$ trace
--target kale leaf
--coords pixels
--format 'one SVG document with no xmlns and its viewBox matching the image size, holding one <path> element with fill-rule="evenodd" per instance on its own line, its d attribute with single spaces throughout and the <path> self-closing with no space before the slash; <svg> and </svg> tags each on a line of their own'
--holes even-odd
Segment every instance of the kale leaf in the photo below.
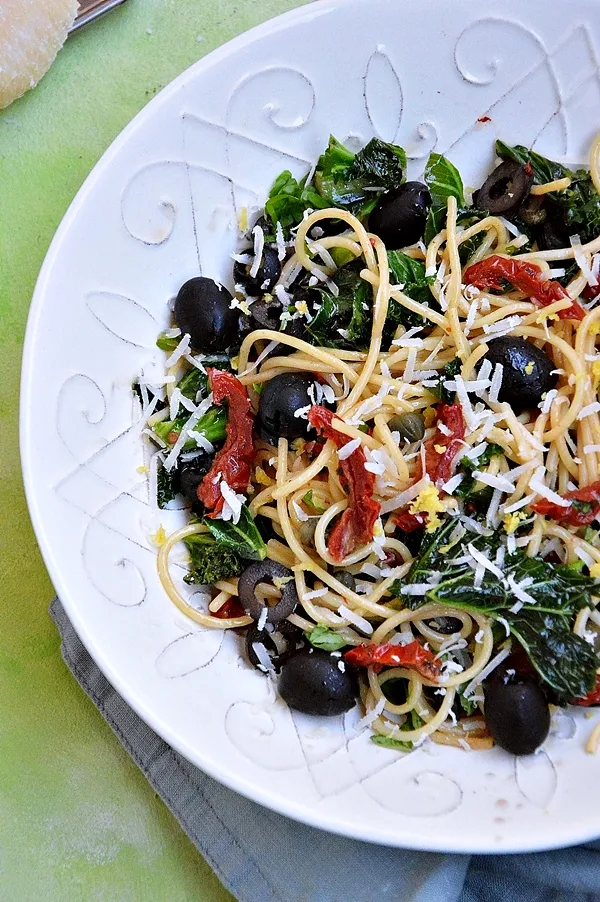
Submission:
<svg viewBox="0 0 600 902">
<path fill-rule="evenodd" d="M 403 741 L 387 736 L 377 735 L 373 735 L 369 738 L 375 744 L 382 747 L 395 749 L 399 751 L 410 751 L 415 747 L 412 741 Z M 400 726 L 399 732 L 405 732 L 418 729 L 423 725 L 423 721 L 413 708 L 408 714 L 405 723 Z"/>
<path fill-rule="evenodd" d="M 344 647 L 348 644 L 346 640 L 340 636 L 337 632 L 325 626 L 318 625 L 305 635 L 312 646 L 323 649 L 327 651 L 336 651 Z"/>
<path fill-rule="evenodd" d="M 272 187 L 265 205 L 265 215 L 275 230 L 277 223 L 281 224 L 285 236 L 289 238 L 290 229 L 302 221 L 304 213 L 307 209 L 323 209 L 329 205 L 313 186 L 307 184 L 307 176 L 299 181 L 295 179 L 290 171 L 286 170 L 278 176 Z M 275 235 L 266 237 L 273 239 Z"/>
<path fill-rule="evenodd" d="M 502 617 L 508 624 L 512 634 L 521 644 L 544 684 L 551 687 L 561 700 L 566 701 L 586 695 L 596 684 L 596 670 L 600 662 L 592 646 L 572 632 L 572 625 L 578 612 L 599 589 L 596 581 L 564 565 L 551 563 L 538 558 L 529 558 L 520 548 L 511 554 L 506 554 L 503 566 L 504 581 L 486 569 L 481 585 L 475 587 L 473 571 L 467 562 L 455 563 L 465 552 L 466 541 L 460 540 L 452 544 L 451 535 L 457 522 L 450 519 L 434 533 L 425 537 L 420 551 L 405 579 L 392 587 L 410 609 L 416 609 L 426 603 L 431 602 L 483 613 L 494 620 Z M 468 537 L 475 548 L 493 562 L 500 543 L 498 533 L 488 536 Z M 423 596 L 401 596 L 401 585 L 426 582 L 434 574 L 440 574 L 442 579 Z M 536 601 L 523 604 L 517 611 L 513 610 L 516 599 L 508 578 L 516 585 L 526 580 L 524 590 Z"/>
<path fill-rule="evenodd" d="M 252 560 L 262 560 L 266 557 L 267 551 L 266 546 L 261 535 L 247 506 L 242 504 L 239 521 L 236 525 L 231 521 L 216 519 L 204 518 L 204 523 L 221 548 L 231 550 L 244 558 Z"/>
<path fill-rule="evenodd" d="M 402 148 L 374 138 L 360 151 L 355 155 L 331 135 L 326 151 L 319 158 L 315 172 L 314 181 L 320 195 L 330 205 L 348 209 L 361 219 L 365 218 L 377 204 L 380 194 L 387 190 L 399 187 L 403 183 L 406 164 L 406 155 Z"/>
<path fill-rule="evenodd" d="M 426 275 L 425 267 L 423 263 L 399 251 L 388 251 L 388 262 L 390 269 L 390 277 L 392 282 L 401 286 L 404 293 L 414 300 L 427 306 L 433 306 L 438 309 L 437 303 L 429 288 L 435 278 Z M 406 308 L 400 303 L 391 297 L 385 325 L 395 327 L 400 324 L 407 327 L 424 326 L 431 325 L 418 314 Z"/>
<path fill-rule="evenodd" d="M 179 492 L 177 469 L 175 467 L 169 472 L 160 462 L 157 471 L 157 496 L 156 500 L 159 508 L 163 509 L 172 501 L 173 501 Z"/>
<path fill-rule="evenodd" d="M 190 555 L 190 565 L 189 572 L 183 577 L 186 583 L 194 585 L 211 585 L 221 580 L 240 575 L 244 567 L 241 557 L 233 550 L 229 548 L 224 548 L 207 532 L 190 536 L 184 541 Z"/>
<path fill-rule="evenodd" d="M 227 414 L 225 408 L 216 406 L 209 409 L 198 421 L 194 427 L 194 431 L 200 433 L 209 441 L 214 444 L 223 441 L 226 436 Z M 168 420 L 157 423 L 151 428 L 160 439 L 168 444 L 168 436 L 172 433 L 180 434 L 189 419 L 188 415 L 182 415 L 173 420 Z M 183 447 L 184 452 L 197 449 L 197 444 L 194 438 L 188 438 Z"/>
<path fill-rule="evenodd" d="M 307 331 L 321 346 L 360 350 L 369 346 L 372 322 L 372 288 L 359 276 L 363 266 L 359 260 L 340 268 L 333 278 L 339 290 L 336 296 L 325 289 L 314 289 L 320 294 L 320 307 L 307 326 Z"/>
<path fill-rule="evenodd" d="M 445 381 L 451 381 L 456 375 L 460 373 L 462 366 L 462 361 L 457 357 L 447 363 L 438 375 L 437 385 L 428 387 L 428 391 L 437 399 L 443 403 L 448 404 L 453 404 L 455 397 L 455 392 L 451 392 L 445 386 Z"/>
<path fill-rule="evenodd" d="M 211 585 L 220 580 L 239 575 L 245 567 L 243 560 L 262 560 L 266 557 L 267 549 L 253 518 L 246 505 L 242 505 L 240 518 L 237 524 L 227 521 L 204 518 L 202 522 L 210 532 L 192 534 L 184 540 L 190 555 L 191 561 L 189 573 L 183 578 L 189 584 Z"/>
</svg>

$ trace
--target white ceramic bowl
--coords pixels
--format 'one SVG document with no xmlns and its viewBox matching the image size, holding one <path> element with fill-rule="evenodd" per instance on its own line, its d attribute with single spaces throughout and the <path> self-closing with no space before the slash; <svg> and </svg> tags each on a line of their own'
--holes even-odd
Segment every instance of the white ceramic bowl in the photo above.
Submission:
<svg viewBox="0 0 600 902">
<path fill-rule="evenodd" d="M 437 747 L 403 756 L 375 745 L 351 728 L 354 715 L 321 721 L 291 713 L 273 694 L 268 681 L 241 660 L 238 637 L 199 629 L 176 612 L 158 583 L 154 548 L 147 536 L 161 523 L 170 529 L 177 514 L 164 515 L 149 504 L 138 429 L 132 418 L 131 380 L 143 367 L 164 365 L 153 341 L 167 320 L 167 302 L 184 280 L 199 272 L 228 280 L 239 209 L 261 203 L 275 175 L 285 167 L 305 174 L 332 133 L 358 147 L 374 134 L 407 147 L 411 177 L 419 174 L 431 149 L 447 152 L 461 168 L 467 185 L 477 185 L 491 163 L 496 135 L 558 157 L 583 160 L 600 118 L 600 21 L 595 0 L 547 3 L 543 0 L 460 0 L 324 0 L 265 24 L 210 55 L 182 75 L 141 112 L 106 153 L 73 202 L 50 249 L 36 289 L 27 332 L 22 395 L 23 468 L 33 522 L 50 574 L 76 629 L 102 670 L 144 720 L 188 759 L 225 784 L 267 806 L 312 825 L 370 841 L 415 848 L 478 852 L 540 849 L 582 841 L 600 834 L 600 808 L 596 800 L 600 760 L 584 753 L 584 743 L 593 724 L 580 711 L 563 714 L 541 753 L 518 761 L 502 751 L 473 752 Z"/>
</svg>

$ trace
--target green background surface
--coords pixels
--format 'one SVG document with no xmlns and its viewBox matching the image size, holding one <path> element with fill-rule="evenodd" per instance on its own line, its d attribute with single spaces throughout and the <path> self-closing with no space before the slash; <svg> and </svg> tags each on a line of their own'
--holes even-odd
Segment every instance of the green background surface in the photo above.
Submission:
<svg viewBox="0 0 600 902">
<path fill-rule="evenodd" d="M 302 4 L 301 0 L 129 0 L 124 6 L 72 36 L 39 87 L 0 114 L 0 479 L 2 506 L 0 535 L 0 899 L 61 902 L 226 902 L 232 900 L 144 779 L 61 662 L 58 637 L 46 612 L 53 590 L 35 542 L 22 489 L 17 441 L 19 373 L 26 318 L 36 278 L 55 230 L 74 195 L 104 150 L 133 116 L 174 76 L 218 45 L 263 20 Z"/>
</svg>

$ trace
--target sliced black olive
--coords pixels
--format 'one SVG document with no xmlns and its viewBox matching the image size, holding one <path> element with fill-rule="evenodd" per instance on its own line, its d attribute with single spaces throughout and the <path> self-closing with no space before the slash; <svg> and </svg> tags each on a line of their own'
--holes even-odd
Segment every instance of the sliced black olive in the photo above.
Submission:
<svg viewBox="0 0 600 902">
<path fill-rule="evenodd" d="M 192 503 L 198 502 L 197 490 L 204 477 L 211 467 L 212 459 L 207 455 L 201 454 L 189 460 L 180 462 L 178 470 L 180 491 L 186 500 Z"/>
<path fill-rule="evenodd" d="M 390 431 L 397 431 L 400 435 L 402 439 L 405 439 L 411 443 L 422 440 L 425 434 L 425 426 L 424 417 L 418 413 L 405 413 L 391 417 L 387 424 Z"/>
<path fill-rule="evenodd" d="M 273 330 L 279 330 L 281 323 L 280 319 L 282 311 L 281 304 L 276 299 L 268 300 L 258 300 L 253 303 L 250 309 L 252 317 L 258 325 L 260 327 Z"/>
<path fill-rule="evenodd" d="M 236 284 L 241 284 L 249 295 L 259 297 L 266 292 L 270 292 L 278 280 L 281 273 L 281 265 L 277 251 L 273 248 L 266 245 L 262 251 L 261 261 L 255 277 L 251 277 L 250 272 L 254 263 L 241 263 L 237 260 L 234 264 L 233 275 Z M 251 248 L 241 252 L 254 260 L 254 250 Z"/>
<path fill-rule="evenodd" d="M 429 627 L 437 632 L 445 635 L 449 635 L 460 632 L 462 628 L 462 623 L 459 619 L 454 617 L 440 616 L 427 621 L 426 622 Z"/>
<path fill-rule="evenodd" d="M 356 580 L 354 576 L 349 572 L 345 570 L 334 570 L 332 574 L 341 584 L 352 591 L 356 591 Z"/>
<path fill-rule="evenodd" d="M 501 364 L 503 368 L 501 388 L 497 398 L 502 402 L 507 401 L 516 413 L 538 406 L 545 394 L 557 385 L 557 375 L 552 372 L 555 368 L 555 364 L 545 353 L 530 342 L 520 337 L 504 336 L 490 341 L 486 357 L 493 365 Z"/>
<path fill-rule="evenodd" d="M 264 667 L 263 663 L 257 655 L 255 645 L 262 645 L 272 662 L 274 668 L 277 672 L 286 660 L 296 651 L 305 644 L 304 634 L 296 627 L 287 621 L 282 621 L 272 633 L 266 629 L 260 630 L 256 624 L 249 627 L 245 639 L 246 653 L 251 664 L 259 669 Z"/>
<path fill-rule="evenodd" d="M 308 436 L 309 424 L 305 413 L 304 417 L 295 415 L 297 411 L 307 408 L 314 403 L 315 380 L 313 376 L 307 373 L 292 373 L 277 375 L 267 383 L 260 397 L 258 415 L 259 424 L 268 435 L 268 440 L 281 437 L 292 439 Z"/>
<path fill-rule="evenodd" d="M 498 745 L 512 754 L 519 755 L 532 754 L 546 739 L 550 726 L 550 712 L 546 698 L 541 688 L 534 680 L 510 676 L 508 671 L 502 670 L 484 684 L 484 711 L 488 729 Z"/>
<path fill-rule="evenodd" d="M 274 584 L 274 579 L 289 580 L 280 586 L 281 597 L 275 604 L 267 605 L 267 623 L 277 623 L 286 619 L 294 610 L 298 602 L 298 598 L 293 573 L 282 565 L 270 560 L 265 560 L 252 564 L 244 570 L 239 579 L 238 588 L 239 599 L 247 614 L 255 620 L 259 620 L 264 610 L 263 603 L 256 598 L 256 589 L 259 583 L 269 583 Z"/>
<path fill-rule="evenodd" d="M 307 714 L 325 716 L 333 716 L 341 714 L 353 707 L 355 703 L 356 690 L 354 676 L 350 668 L 345 665 L 338 656 L 334 656 L 321 649 L 305 647 L 291 656 L 282 667 L 278 683 L 279 694 L 291 708 Z"/>
<path fill-rule="evenodd" d="M 262 645 L 274 665 L 279 652 L 277 645 L 271 633 L 264 629 L 260 630 L 255 624 L 248 629 L 245 640 L 246 653 L 251 664 L 258 669 L 265 667 L 256 652 L 255 645 Z"/>
<path fill-rule="evenodd" d="M 517 209 L 529 193 L 533 180 L 533 174 L 528 174 L 524 166 L 517 162 L 508 160 L 500 164 L 488 177 L 473 199 L 479 209 L 485 210 L 494 215 L 502 215 Z"/>
<path fill-rule="evenodd" d="M 210 279 L 203 277 L 196 277 L 184 283 L 177 296 L 174 307 L 174 318 L 181 331 L 189 334 L 192 347 L 197 351 L 204 352 L 225 350 L 235 342 L 239 333 L 239 313 L 230 307 L 232 296 L 227 290 Z"/>
<path fill-rule="evenodd" d="M 413 244 L 423 237 L 427 217 L 431 203 L 431 196 L 427 187 L 423 183 L 411 181 L 405 183 L 399 188 L 385 193 L 369 217 L 369 230 L 378 235 L 390 250 L 402 248 Z"/>
</svg>

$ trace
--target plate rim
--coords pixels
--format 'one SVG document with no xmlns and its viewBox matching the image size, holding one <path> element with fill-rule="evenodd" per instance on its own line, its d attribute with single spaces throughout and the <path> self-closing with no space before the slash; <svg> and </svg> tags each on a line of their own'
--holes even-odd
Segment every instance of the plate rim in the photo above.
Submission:
<svg viewBox="0 0 600 902">
<path fill-rule="evenodd" d="M 138 112 L 116 136 L 95 164 L 69 204 L 51 241 L 35 284 L 27 320 L 20 373 L 19 416 L 19 446 L 24 489 L 31 522 L 42 557 L 54 588 L 84 646 L 105 677 L 137 715 L 172 748 L 213 779 L 250 800 L 280 814 L 319 830 L 377 845 L 421 851 L 464 854 L 517 854 L 552 850 L 596 840 L 600 833 L 584 830 L 567 829 L 558 825 L 550 839 L 513 843 L 506 841 L 499 847 L 493 846 L 491 837 L 478 844 L 461 842 L 460 838 L 437 840 L 434 828 L 426 845 L 420 838 L 413 841 L 408 833 L 395 841 L 388 828 L 381 830 L 351 825 L 329 811 L 313 812 L 294 801 L 281 799 L 235 773 L 220 771 L 217 765 L 172 733 L 168 725 L 158 720 L 142 698 L 124 681 L 110 663 L 86 626 L 58 565 L 36 497 L 34 469 L 33 433 L 28 415 L 28 400 L 33 389 L 31 361 L 34 355 L 39 323 L 50 275 L 74 220 L 96 183 L 110 166 L 114 158 L 138 128 L 153 117 L 155 107 L 167 102 L 189 79 L 255 42 L 297 22 L 305 21 L 344 5 L 367 6 L 370 0 L 314 0 L 269 19 L 232 38 L 192 64 L 170 82 Z M 452 0 L 432 0 L 442 5 Z M 383 0 L 391 4 L 398 0 Z"/>
</svg>

